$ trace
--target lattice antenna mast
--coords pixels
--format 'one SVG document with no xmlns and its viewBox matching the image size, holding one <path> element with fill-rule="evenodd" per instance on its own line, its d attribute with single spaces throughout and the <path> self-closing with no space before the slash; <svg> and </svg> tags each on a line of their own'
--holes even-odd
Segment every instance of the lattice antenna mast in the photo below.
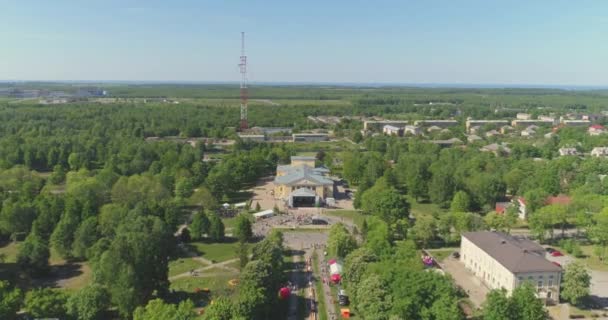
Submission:
<svg viewBox="0 0 608 320">
<path fill-rule="evenodd" d="M 248 127 L 247 113 L 248 109 L 248 99 L 247 76 L 247 58 L 245 54 L 245 33 L 241 31 L 241 53 L 239 66 L 241 75 L 240 90 L 240 97 L 241 101 L 240 112 L 240 126 L 241 130 L 247 129 Z"/>
</svg>

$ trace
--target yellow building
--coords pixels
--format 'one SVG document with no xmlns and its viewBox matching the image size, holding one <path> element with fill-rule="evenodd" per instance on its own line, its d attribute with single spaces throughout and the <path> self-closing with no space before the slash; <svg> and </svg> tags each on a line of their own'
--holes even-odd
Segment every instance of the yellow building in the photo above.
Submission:
<svg viewBox="0 0 608 320">
<path fill-rule="evenodd" d="M 516 287 L 525 282 L 531 282 L 537 289 L 537 296 L 549 302 L 559 302 L 559 295 L 562 269 L 545 258 L 545 251 L 543 247 L 532 241 L 524 239 L 517 239 L 501 232 L 481 231 L 464 233 L 461 239 L 460 257 L 466 268 L 472 272 L 488 286 L 493 289 L 505 288 L 510 295 Z"/>
<path fill-rule="evenodd" d="M 289 207 L 310 206 L 320 205 L 324 203 L 327 198 L 332 198 L 334 194 L 334 181 L 328 178 L 329 169 L 315 166 L 316 159 L 312 157 L 295 156 L 291 158 L 291 165 L 278 165 L 276 176 L 274 182 L 274 195 L 276 199 L 280 199 L 286 201 Z"/>
</svg>

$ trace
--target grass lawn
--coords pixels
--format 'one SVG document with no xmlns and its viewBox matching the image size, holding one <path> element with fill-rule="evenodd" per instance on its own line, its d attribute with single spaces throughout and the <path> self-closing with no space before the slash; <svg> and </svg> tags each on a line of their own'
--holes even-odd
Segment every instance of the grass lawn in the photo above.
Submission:
<svg viewBox="0 0 608 320">
<path fill-rule="evenodd" d="M 188 244 L 190 246 L 200 255 L 204 258 L 216 262 L 222 262 L 237 257 L 236 250 L 238 245 L 236 242 L 228 243 L 227 242 L 219 243 L 193 242 Z"/>
<path fill-rule="evenodd" d="M 327 320 L 327 312 L 325 304 L 325 300 L 323 286 L 322 282 L 317 278 L 315 281 L 315 286 L 316 298 L 318 302 L 317 308 L 317 312 L 319 316 L 319 320 Z M 313 270 L 315 275 L 320 275 L 320 271 L 318 267 L 318 257 L 316 251 L 312 258 Z"/>
<path fill-rule="evenodd" d="M 362 225 L 364 220 L 365 220 L 365 216 L 363 214 L 356 210 L 325 210 L 324 213 L 328 215 L 350 219 L 354 222 L 358 229 L 361 230 Z"/>
<path fill-rule="evenodd" d="M 427 250 L 436 260 L 440 262 L 442 261 L 455 251 L 459 250 L 459 248 L 443 248 L 441 249 L 429 249 Z"/>
<path fill-rule="evenodd" d="M 601 271 L 608 271 L 608 264 L 600 260 L 598 256 L 594 254 L 593 250 L 594 250 L 593 246 L 591 245 L 583 245 L 585 246 L 581 246 L 581 248 L 585 256 L 584 258 L 578 258 L 576 259 L 582 261 L 591 269 Z"/>
<path fill-rule="evenodd" d="M 440 207 L 435 204 L 429 203 L 419 203 L 412 198 L 413 197 L 408 196 L 408 201 L 411 205 L 411 211 L 412 213 L 415 217 L 419 215 L 432 215 L 433 213 L 440 212 L 444 212 L 445 210 L 440 208 Z"/>
<path fill-rule="evenodd" d="M 200 268 L 206 266 L 206 265 L 199 261 L 191 258 L 180 258 L 169 262 L 169 277 L 170 277 L 187 272 L 191 270 Z"/>
<path fill-rule="evenodd" d="M 235 288 L 231 287 L 228 283 L 228 281 L 238 277 L 238 275 L 227 272 L 221 275 L 217 275 L 210 277 L 186 277 L 177 279 L 171 282 L 170 288 L 177 291 L 183 291 L 191 294 L 197 288 L 203 289 L 205 288 L 209 288 L 212 296 L 216 297 L 221 296 L 230 296 L 235 292 Z"/>
<path fill-rule="evenodd" d="M 0 254 L 4 255 L 4 262 L 7 263 L 12 263 L 16 262 L 16 259 L 19 249 L 20 242 L 10 242 L 8 243 L 4 243 L 2 247 L 0 247 Z"/>
</svg>

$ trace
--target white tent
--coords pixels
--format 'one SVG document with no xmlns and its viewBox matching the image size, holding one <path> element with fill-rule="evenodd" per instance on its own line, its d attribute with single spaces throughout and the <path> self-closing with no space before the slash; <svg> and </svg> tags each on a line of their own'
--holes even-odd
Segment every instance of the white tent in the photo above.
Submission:
<svg viewBox="0 0 608 320">
<path fill-rule="evenodd" d="M 234 204 L 234 207 L 237 208 L 242 208 L 246 206 L 248 204 L 245 202 L 241 202 L 243 203 L 238 203 Z"/>
<path fill-rule="evenodd" d="M 330 265 L 330 275 L 339 274 L 343 273 L 342 272 L 342 265 L 341 265 L 338 263 L 334 263 Z"/>
<path fill-rule="evenodd" d="M 260 212 L 254 213 L 253 215 L 256 219 L 262 219 L 271 217 L 274 215 L 274 211 L 271 209 L 267 210 L 265 210 Z"/>
</svg>

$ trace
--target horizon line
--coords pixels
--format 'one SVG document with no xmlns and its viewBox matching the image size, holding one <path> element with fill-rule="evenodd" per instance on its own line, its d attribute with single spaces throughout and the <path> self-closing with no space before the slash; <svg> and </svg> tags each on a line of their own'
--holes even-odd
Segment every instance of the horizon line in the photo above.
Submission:
<svg viewBox="0 0 608 320">
<path fill-rule="evenodd" d="M 608 89 L 608 85 L 559 84 L 545 84 L 513 83 L 509 84 L 501 83 L 466 83 L 432 82 L 358 82 L 330 81 L 254 81 L 248 83 L 251 85 L 259 85 L 263 86 L 282 85 L 292 86 L 305 85 L 322 85 L 362 87 L 400 87 L 423 88 L 449 88 L 488 89 L 492 88 L 497 89 L 544 89 L 581 90 Z M 190 80 L 30 80 L 21 80 L 1 79 L 0 84 L 15 83 L 42 83 L 73 84 L 84 83 L 89 84 L 93 83 L 104 84 L 133 84 L 140 85 L 151 84 L 160 85 L 164 84 L 169 85 L 177 85 L 181 84 L 192 85 L 200 84 L 201 85 L 226 85 L 231 84 L 238 85 L 240 81 L 222 81 Z"/>
</svg>

